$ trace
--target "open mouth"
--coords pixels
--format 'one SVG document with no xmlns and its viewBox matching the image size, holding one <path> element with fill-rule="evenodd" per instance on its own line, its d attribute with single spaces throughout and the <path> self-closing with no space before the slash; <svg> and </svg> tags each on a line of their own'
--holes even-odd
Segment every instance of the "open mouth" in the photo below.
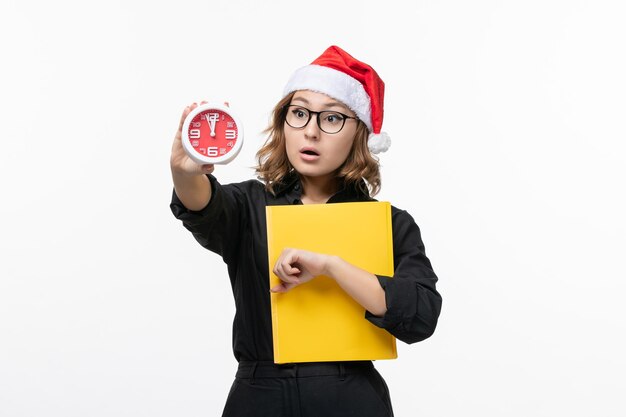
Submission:
<svg viewBox="0 0 626 417">
<path fill-rule="evenodd" d="M 300 149 L 300 153 L 307 156 L 312 157 L 318 157 L 319 155 L 315 148 L 311 147 L 304 147 Z"/>
</svg>

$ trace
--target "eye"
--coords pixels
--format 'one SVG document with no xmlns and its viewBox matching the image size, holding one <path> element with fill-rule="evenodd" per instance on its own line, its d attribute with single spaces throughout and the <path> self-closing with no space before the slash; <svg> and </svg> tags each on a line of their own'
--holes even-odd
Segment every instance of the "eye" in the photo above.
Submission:
<svg viewBox="0 0 626 417">
<path fill-rule="evenodd" d="M 308 112 L 304 109 L 300 108 L 296 108 L 292 110 L 292 114 L 298 119 L 304 119 L 308 118 Z"/>
<path fill-rule="evenodd" d="M 337 113 L 326 113 L 324 117 L 324 121 L 325 121 L 332 124 L 340 123 L 344 118 L 341 114 Z"/>
</svg>

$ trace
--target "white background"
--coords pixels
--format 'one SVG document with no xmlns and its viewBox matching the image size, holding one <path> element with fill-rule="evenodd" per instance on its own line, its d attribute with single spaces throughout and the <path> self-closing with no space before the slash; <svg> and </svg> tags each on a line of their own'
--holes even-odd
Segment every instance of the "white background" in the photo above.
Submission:
<svg viewBox="0 0 626 417">
<path fill-rule="evenodd" d="M 169 151 L 182 109 L 195 100 L 227 100 L 245 122 L 246 144 L 237 160 L 215 171 L 222 182 L 248 180 L 270 111 L 292 71 L 310 62 L 333 43 L 375 67 L 387 85 L 384 129 L 392 136 L 392 149 L 381 157 L 384 191 L 377 197 L 409 211 L 420 225 L 428 254 L 437 272 L 444 305 L 437 332 L 431 339 L 411 346 L 399 343 L 399 360 L 376 362 L 388 382 L 397 416 L 623 416 L 626 360 L 624 292 L 626 231 L 625 212 L 626 12 L 620 1 L 424 1 L 410 2 L 180 1 L 165 7 L 158 2 L 2 1 L 0 8 L 0 131 L 3 139 L 0 154 L 0 416 L 219 416 L 237 366 L 231 351 L 232 297 L 223 261 L 199 246 L 170 212 Z"/>
</svg>

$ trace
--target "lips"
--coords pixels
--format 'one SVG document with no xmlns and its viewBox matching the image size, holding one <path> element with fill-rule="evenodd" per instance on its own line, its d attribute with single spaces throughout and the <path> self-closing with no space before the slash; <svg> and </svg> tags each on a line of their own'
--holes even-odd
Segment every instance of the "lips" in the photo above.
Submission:
<svg viewBox="0 0 626 417">
<path fill-rule="evenodd" d="M 305 147 L 300 149 L 300 153 L 311 156 L 319 156 L 319 152 L 313 148 L 311 147 Z"/>
<path fill-rule="evenodd" d="M 320 158 L 320 154 L 319 153 L 315 148 L 311 147 L 304 147 L 300 149 L 300 159 L 306 162 L 313 162 L 319 159 Z"/>
</svg>

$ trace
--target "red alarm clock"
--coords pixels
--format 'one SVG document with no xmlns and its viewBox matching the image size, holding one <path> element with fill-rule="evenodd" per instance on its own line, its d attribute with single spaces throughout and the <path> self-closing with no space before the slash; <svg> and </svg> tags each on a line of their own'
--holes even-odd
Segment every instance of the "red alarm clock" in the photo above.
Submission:
<svg viewBox="0 0 626 417">
<path fill-rule="evenodd" d="M 228 107 L 214 104 L 201 104 L 188 114 L 184 122 L 182 130 L 182 144 L 189 157 L 197 163 L 202 165 L 207 164 L 226 164 L 235 158 L 243 146 L 243 127 L 240 121 Z"/>
</svg>

